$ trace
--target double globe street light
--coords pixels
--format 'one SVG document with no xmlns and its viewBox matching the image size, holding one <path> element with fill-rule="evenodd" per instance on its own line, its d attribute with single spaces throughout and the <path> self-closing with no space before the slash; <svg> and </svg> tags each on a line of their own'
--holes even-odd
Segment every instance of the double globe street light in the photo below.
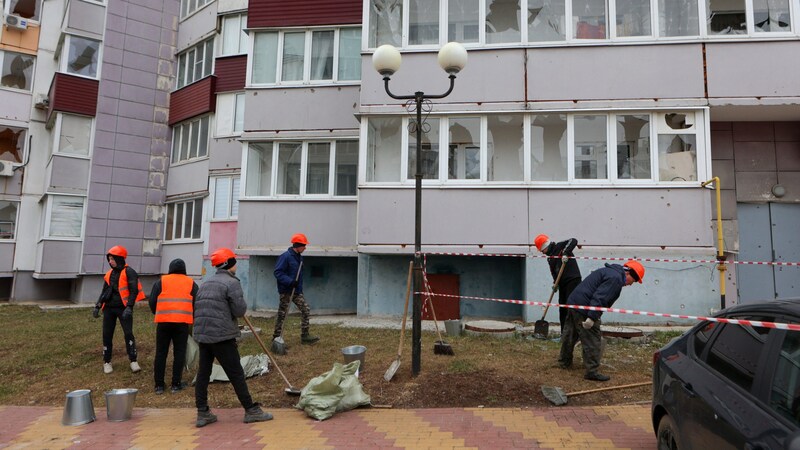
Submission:
<svg viewBox="0 0 800 450">
<path fill-rule="evenodd" d="M 377 48 L 372 57 L 374 69 L 383 76 L 385 91 L 393 99 L 408 101 L 406 105 L 407 112 L 415 114 L 415 121 L 409 123 L 409 131 L 416 131 L 415 214 L 414 265 L 413 287 L 414 295 L 412 317 L 412 372 L 415 377 L 420 372 L 421 338 L 421 311 L 423 283 L 421 244 L 421 212 L 423 167 L 421 153 L 423 125 L 422 113 L 423 105 L 426 101 L 430 104 L 430 99 L 440 99 L 448 96 L 453 90 L 456 76 L 466 65 L 468 57 L 466 49 L 460 44 L 455 42 L 450 42 L 443 46 L 438 53 L 438 62 L 442 69 L 448 73 L 450 81 L 449 89 L 445 93 L 438 95 L 428 95 L 421 91 L 417 91 L 412 95 L 395 95 L 390 91 L 389 82 L 392 75 L 399 70 L 401 63 L 401 54 L 396 48 L 390 45 L 383 45 Z"/>
</svg>

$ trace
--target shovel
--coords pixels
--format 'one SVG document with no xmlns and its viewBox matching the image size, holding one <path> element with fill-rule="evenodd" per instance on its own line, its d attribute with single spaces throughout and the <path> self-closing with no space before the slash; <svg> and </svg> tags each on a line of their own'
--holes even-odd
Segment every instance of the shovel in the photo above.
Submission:
<svg viewBox="0 0 800 450">
<path fill-rule="evenodd" d="M 402 348 L 403 346 L 403 339 L 406 326 L 406 322 L 408 309 L 411 286 L 413 266 L 413 261 L 410 260 L 407 281 L 407 287 L 405 299 L 404 311 L 402 321 L 400 337 L 396 359 L 387 370 L 384 375 L 384 379 L 390 382 L 400 365 Z"/>
<path fill-rule="evenodd" d="M 443 340 L 441 333 L 438 327 L 438 322 L 436 318 L 435 310 L 433 305 L 431 296 L 426 294 L 426 299 L 431 309 L 433 320 L 439 340 L 435 341 L 434 348 L 434 354 L 441 355 L 445 355 L 454 356 L 454 352 L 450 344 Z M 430 293 L 431 292 L 429 286 L 426 285 L 426 291 Z"/>
<path fill-rule="evenodd" d="M 549 332 L 549 322 L 544 320 L 558 286 L 566 264 L 562 262 L 562 264 L 552 288 L 548 301 L 541 319 L 535 322 L 534 327 L 534 337 L 538 339 L 547 339 Z"/>
<path fill-rule="evenodd" d="M 288 387 L 283 391 L 287 394 L 293 396 L 298 396 L 301 394 L 301 390 L 294 388 L 283 373 L 277 363 L 277 361 L 267 349 L 265 345 L 258 334 L 250 321 L 247 316 L 243 316 L 243 318 L 257 340 L 262 349 L 268 356 Z"/>
<path fill-rule="evenodd" d="M 287 351 L 287 348 L 284 341 L 282 337 L 282 328 L 280 329 L 281 335 L 273 339 L 272 344 L 272 349 L 275 354 L 282 355 L 286 355 Z M 289 306 L 287 309 L 286 314 L 288 315 L 289 310 L 291 307 L 291 303 L 294 297 L 295 288 L 293 287 L 289 297 Z M 303 265 L 303 261 L 301 261 L 298 268 L 294 281 L 298 281 Z"/>
<path fill-rule="evenodd" d="M 568 397 L 592 393 L 611 390 L 644 386 L 652 384 L 652 380 L 647 382 L 643 382 L 609 387 L 599 388 L 581 391 L 566 393 L 561 388 L 552 386 L 542 386 L 541 389 L 543 395 L 552 403 L 558 407 L 567 403 Z"/>
</svg>

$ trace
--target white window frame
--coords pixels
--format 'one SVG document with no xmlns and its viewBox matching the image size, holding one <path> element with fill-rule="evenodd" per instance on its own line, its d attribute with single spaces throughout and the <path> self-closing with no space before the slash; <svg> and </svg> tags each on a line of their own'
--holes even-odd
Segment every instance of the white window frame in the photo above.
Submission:
<svg viewBox="0 0 800 450">
<path fill-rule="evenodd" d="M 85 196 L 65 194 L 57 194 L 47 193 L 46 196 L 45 219 L 43 230 L 43 235 L 42 239 L 49 240 L 79 241 L 83 239 L 86 222 L 86 209 L 87 205 Z M 52 235 L 51 225 L 53 205 L 55 200 L 63 197 L 78 199 L 82 199 L 82 212 L 81 217 L 80 232 L 78 236 L 56 236 Z"/>
<path fill-rule="evenodd" d="M 214 37 L 204 40 L 180 52 L 177 56 L 176 89 L 178 90 L 211 76 L 214 72 Z M 201 55 L 203 65 L 200 77 L 194 79 L 194 66 L 190 67 L 188 63 L 188 55 L 193 52 L 195 56 L 193 65 L 198 65 L 197 54 Z M 209 59 L 206 59 L 208 45 L 212 50 Z"/>
<path fill-rule="evenodd" d="M 247 26 L 247 12 L 242 13 L 226 14 L 220 16 L 220 35 L 217 53 L 217 57 L 223 57 L 239 55 L 246 55 L 250 47 L 248 34 L 244 31 Z M 236 46 L 237 50 L 235 52 L 227 53 L 225 52 L 226 36 L 226 29 L 231 22 L 227 19 L 232 19 L 235 18 L 238 25 L 237 29 L 239 32 Z"/>
<path fill-rule="evenodd" d="M 19 16 L 24 19 L 29 21 L 31 23 L 37 23 L 37 24 L 41 22 L 42 11 L 43 5 L 43 0 L 35 0 L 36 4 L 36 10 L 38 13 L 39 19 L 29 19 Z M 11 1 L 4 1 L 3 15 L 4 17 L 12 14 L 10 10 L 11 8 Z"/>
<path fill-rule="evenodd" d="M 181 0 L 180 5 L 180 9 L 179 16 L 181 20 L 183 20 L 191 16 L 213 2 L 213 0 Z"/>
<path fill-rule="evenodd" d="M 523 122 L 523 181 L 488 181 L 488 114 L 471 112 L 431 116 L 439 119 L 439 177 L 435 179 L 422 179 L 423 185 L 462 187 L 490 186 L 528 187 L 532 186 L 553 187 L 657 187 L 662 188 L 685 187 L 696 187 L 704 180 L 710 178 L 711 167 L 709 114 L 706 108 L 672 108 L 668 109 L 628 110 L 553 110 L 524 113 Z M 533 181 L 531 175 L 531 135 L 530 131 L 531 115 L 556 114 L 566 115 L 567 181 Z M 650 156 L 650 178 L 642 179 L 619 178 L 617 172 L 616 115 L 648 115 L 650 119 L 649 126 Z M 480 155 L 481 173 L 480 180 L 448 179 L 448 158 L 444 151 L 449 148 L 449 135 L 447 125 L 451 117 L 481 117 Z M 582 115 L 602 115 L 606 116 L 607 177 L 600 179 L 579 179 L 575 177 L 575 157 L 574 118 Z M 685 181 L 659 181 L 658 138 L 659 134 L 694 134 L 696 138 L 696 170 L 697 180 Z M 416 183 L 413 174 L 408 173 L 408 158 L 410 138 L 408 128 L 409 118 L 405 117 L 401 121 L 400 182 L 372 181 L 367 180 L 367 170 L 368 118 L 361 123 L 359 170 L 359 182 L 371 186 L 412 186 Z M 693 115 L 694 125 L 693 131 L 678 130 L 663 132 L 657 126 L 659 114 L 684 113 Z M 510 112 L 497 113 L 506 115 Z"/>
<path fill-rule="evenodd" d="M 25 134 L 23 140 L 23 144 L 21 149 L 20 160 L 18 163 L 17 161 L 3 160 L 17 166 L 24 164 L 28 157 L 29 146 L 30 140 L 30 129 L 26 123 L 9 123 L 5 121 L 0 120 L 0 128 L 15 128 L 19 130 L 24 130 Z"/>
<path fill-rule="evenodd" d="M 5 58 L 9 55 L 23 55 L 28 57 L 33 60 L 33 64 L 30 69 L 30 80 L 28 80 L 29 89 L 25 89 L 9 86 L 0 85 L 0 89 L 13 91 L 18 92 L 24 92 L 28 93 L 32 91 L 32 88 L 34 83 L 34 79 L 36 72 L 37 59 L 36 55 L 32 55 L 27 53 L 8 51 L 10 50 L 0 50 L 0 68 L 2 68 L 5 62 Z M 0 73 L 0 77 L 4 74 Z"/>
<path fill-rule="evenodd" d="M 175 124 L 172 128 L 172 143 L 170 155 L 170 159 L 171 165 L 178 165 L 208 158 L 209 154 L 210 139 L 214 125 L 211 114 L 197 116 L 182 122 Z M 196 149 L 196 156 L 183 159 L 180 158 L 180 151 L 179 147 L 182 141 L 182 137 L 183 133 L 189 133 L 189 140 L 188 144 L 191 148 L 191 134 L 193 127 L 201 127 L 202 120 L 207 120 L 206 134 L 204 138 L 198 130 L 198 148 Z M 205 139 L 205 154 L 200 155 L 201 143 Z M 193 149 L 189 148 L 186 155 L 191 155 Z M 179 152 L 176 157 L 176 151 Z"/>
<path fill-rule="evenodd" d="M 17 200 L 8 200 L 0 197 L 0 201 L 4 201 L 10 203 L 16 204 L 16 210 L 14 220 L 14 224 L 11 238 L 4 239 L 6 238 L 0 238 L 0 242 L 4 242 L 8 243 L 12 242 L 16 242 L 16 238 L 18 234 L 19 219 L 20 215 L 21 202 Z"/>
<path fill-rule="evenodd" d="M 205 209 L 206 205 L 203 197 L 194 197 L 187 199 L 183 199 L 176 201 L 169 201 L 165 203 L 164 228 L 164 233 L 162 242 L 167 243 L 176 243 L 199 242 L 203 241 L 203 236 L 204 228 L 203 224 L 206 211 L 202 210 L 198 221 L 195 223 L 196 214 L 194 214 L 194 207 L 199 204 L 201 208 Z M 184 226 L 186 218 L 186 204 L 193 203 L 193 213 L 191 217 L 192 220 L 191 233 L 189 237 L 181 237 L 176 239 L 175 234 L 177 226 L 177 221 L 173 219 L 172 226 L 172 230 L 167 229 L 169 223 L 170 211 L 174 213 L 178 204 L 183 205 L 181 226 L 185 229 Z M 200 227 L 198 231 L 199 237 L 195 238 L 191 237 L 196 229 L 196 227 Z M 170 231 L 172 232 L 172 237 L 168 239 Z"/>
<path fill-rule="evenodd" d="M 655 41 L 680 41 L 717 40 L 755 38 L 768 40 L 774 38 L 787 38 L 800 36 L 800 2 L 796 0 L 789 0 L 790 31 L 756 32 L 754 25 L 754 0 L 745 0 L 745 15 L 747 23 L 746 34 L 712 34 L 708 32 L 706 0 L 697 0 L 698 28 L 698 35 L 660 37 L 659 0 L 650 0 L 650 35 L 640 36 L 618 36 L 616 29 L 616 14 L 617 6 L 615 0 L 605 0 L 606 18 L 606 39 L 573 39 L 574 29 L 572 18 L 572 0 L 565 0 L 565 39 L 557 41 L 529 41 L 527 20 L 522 13 L 520 20 L 520 41 L 493 43 L 486 43 L 486 5 L 490 0 L 479 0 L 478 22 L 479 36 L 478 42 L 463 43 L 466 48 L 495 47 L 512 47 L 533 45 L 540 46 L 572 46 L 584 44 L 588 45 L 612 42 L 627 43 L 636 42 L 649 43 Z M 402 2 L 401 33 L 401 48 L 419 50 L 437 50 L 448 41 L 448 16 L 449 0 L 439 0 L 439 42 L 435 44 L 417 45 L 409 45 L 409 26 L 410 4 L 409 0 L 399 0 Z M 365 0 L 362 18 L 362 51 L 373 51 L 376 47 L 370 46 L 370 7 L 372 0 Z M 520 0 L 520 11 L 528 11 L 529 0 Z M 378 42 L 378 46 L 384 43 Z"/>
<path fill-rule="evenodd" d="M 51 144 L 52 154 L 67 157 L 82 159 L 90 159 L 93 153 L 95 129 L 96 122 L 93 117 L 70 113 L 57 112 L 52 134 L 52 142 Z M 85 155 L 73 153 L 62 152 L 60 148 L 60 140 L 64 116 L 74 116 L 89 119 L 91 120 L 90 132 L 88 144 L 88 153 Z"/>
<path fill-rule="evenodd" d="M 246 191 L 249 145 L 245 145 L 243 153 L 240 199 L 308 199 L 312 200 L 329 199 L 356 199 L 358 194 L 343 196 L 335 195 L 336 167 L 336 150 L 338 142 L 347 141 L 357 142 L 359 147 L 359 155 L 357 159 L 358 166 L 356 173 L 357 181 L 361 168 L 360 146 L 359 137 L 344 137 L 334 140 L 319 140 L 283 139 L 258 142 L 252 142 L 248 144 L 261 144 L 272 143 L 272 155 L 270 189 L 271 195 L 265 196 L 249 195 Z M 277 190 L 279 163 L 279 144 L 289 142 L 302 144 L 300 166 L 301 168 L 299 194 L 276 194 Z M 308 171 L 308 143 L 325 143 L 330 144 L 328 190 L 328 194 L 306 194 Z"/>
<path fill-rule="evenodd" d="M 58 68 L 59 72 L 79 77 L 90 79 L 100 79 L 101 77 L 103 57 L 103 50 L 104 46 L 102 41 L 93 38 L 77 35 L 65 34 L 58 57 L 59 61 Z M 97 59 L 95 75 L 91 76 L 81 74 L 72 72 L 68 70 L 70 48 L 72 39 L 81 39 L 98 42 L 98 48 L 96 58 Z"/>
<path fill-rule="evenodd" d="M 265 33 L 277 33 L 276 58 L 275 70 L 275 83 L 253 83 L 254 57 L 248 57 L 247 78 L 246 83 L 248 87 L 293 86 L 344 84 L 360 84 L 362 80 L 339 80 L 339 65 L 340 33 L 342 29 L 356 29 L 360 27 L 316 27 L 312 28 L 292 28 L 261 31 Z M 333 57 L 332 78 L 328 80 L 311 80 L 311 56 L 313 40 L 313 32 L 334 31 L 333 46 Z M 304 48 L 303 79 L 299 81 L 282 81 L 284 38 L 286 33 L 297 33 L 304 32 Z M 253 56 L 255 36 L 259 33 L 254 33 L 253 38 L 249 40 L 249 54 Z"/>
<path fill-rule="evenodd" d="M 243 133 L 245 110 L 245 92 L 229 92 L 217 94 L 216 112 L 215 110 L 214 121 L 216 125 L 214 133 L 214 137 L 224 137 L 239 136 Z M 241 128 L 237 129 L 237 124 L 239 117 L 239 107 L 241 107 Z"/>
<path fill-rule="evenodd" d="M 238 174 L 227 176 L 213 176 L 209 178 L 210 189 L 209 214 L 208 214 L 210 222 L 219 222 L 234 221 L 238 220 L 238 205 L 237 208 L 237 213 L 233 215 L 233 204 L 238 203 L 242 195 L 242 189 L 241 176 Z M 230 189 L 226 201 L 226 215 L 219 217 L 215 217 L 216 209 L 216 203 L 218 195 L 217 186 L 217 181 L 226 179 L 229 181 Z M 239 183 L 238 195 L 234 195 L 234 184 Z"/>
</svg>

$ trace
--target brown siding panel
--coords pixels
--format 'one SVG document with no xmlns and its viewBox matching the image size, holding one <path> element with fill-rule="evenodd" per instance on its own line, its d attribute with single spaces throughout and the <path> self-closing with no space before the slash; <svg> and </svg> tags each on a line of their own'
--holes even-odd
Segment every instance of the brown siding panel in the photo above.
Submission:
<svg viewBox="0 0 800 450">
<path fill-rule="evenodd" d="M 185 87 L 171 93 L 170 97 L 169 126 L 182 121 L 204 113 L 215 111 L 215 83 L 216 77 L 212 75 Z"/>
<path fill-rule="evenodd" d="M 96 116 L 98 94 L 99 80 L 85 78 L 63 73 L 55 73 L 48 95 L 49 99 L 48 121 L 54 111 L 72 113 L 92 116 Z"/>
<path fill-rule="evenodd" d="M 232 57 L 218 58 L 215 63 L 215 75 L 217 78 L 215 92 L 218 93 L 224 92 L 239 91 L 244 89 L 246 81 L 247 59 L 247 55 L 241 55 Z"/>
<path fill-rule="evenodd" d="M 248 10 L 248 28 L 271 27 L 362 24 L 362 0 L 250 0 Z"/>
</svg>

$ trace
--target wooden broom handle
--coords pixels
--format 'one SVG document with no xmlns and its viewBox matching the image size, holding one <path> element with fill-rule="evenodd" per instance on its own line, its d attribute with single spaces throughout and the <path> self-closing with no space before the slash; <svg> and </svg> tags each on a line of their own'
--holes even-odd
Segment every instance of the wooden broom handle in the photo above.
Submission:
<svg viewBox="0 0 800 450">
<path fill-rule="evenodd" d="M 555 293 L 557 287 L 559 283 L 563 273 L 566 264 L 562 260 L 562 264 L 557 276 L 556 280 L 554 282 L 547 305 L 544 311 L 542 318 L 544 320 L 549 308 Z"/>
<path fill-rule="evenodd" d="M 612 390 L 621 389 L 625 388 L 638 387 L 652 384 L 652 380 L 647 382 L 643 382 L 623 385 L 608 387 L 594 389 L 574 392 L 565 394 L 568 396 L 572 396 L 579 395 L 598 392 Z"/>
</svg>

